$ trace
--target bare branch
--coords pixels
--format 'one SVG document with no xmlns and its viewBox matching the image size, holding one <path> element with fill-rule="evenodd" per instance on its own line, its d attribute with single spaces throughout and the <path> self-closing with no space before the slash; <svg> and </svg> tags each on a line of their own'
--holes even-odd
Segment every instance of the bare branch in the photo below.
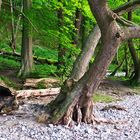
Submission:
<svg viewBox="0 0 140 140">
<path fill-rule="evenodd" d="M 17 8 L 13 7 L 15 10 L 28 20 L 30 24 L 36 32 L 39 32 L 30 19 L 26 16 L 24 12 L 23 12 Z M 4 2 L 2 3 L 6 5 L 10 7 L 12 6 L 7 2 Z"/>
<path fill-rule="evenodd" d="M 123 29 L 124 35 L 125 33 L 124 40 L 126 40 L 136 38 L 140 38 L 140 26 L 134 26 L 136 27 L 131 27 L 125 28 Z"/>
<path fill-rule="evenodd" d="M 127 12 L 133 11 L 134 10 L 140 7 L 140 0 L 132 0 L 134 1 L 131 0 L 131 1 L 124 4 L 117 8 L 118 9 L 113 10 L 113 12 L 118 13 L 116 14 L 121 15 Z"/>
<path fill-rule="evenodd" d="M 137 24 L 122 17 L 118 16 L 116 20 L 117 20 L 121 25 L 130 27 L 139 26 Z"/>
</svg>

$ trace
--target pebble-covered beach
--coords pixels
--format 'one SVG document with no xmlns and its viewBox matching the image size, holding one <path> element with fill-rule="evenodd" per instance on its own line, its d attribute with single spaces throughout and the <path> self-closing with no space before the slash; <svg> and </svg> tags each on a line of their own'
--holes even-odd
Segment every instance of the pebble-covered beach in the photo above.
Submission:
<svg viewBox="0 0 140 140">
<path fill-rule="evenodd" d="M 117 105 L 126 109 L 119 109 L 111 108 L 104 110 L 102 110 L 104 107 L 109 105 L 105 103 L 98 103 L 95 105 L 94 112 L 95 116 L 100 120 L 101 119 L 109 121 L 110 122 L 105 123 L 101 123 L 87 124 L 82 123 L 78 125 L 74 125 L 71 127 L 63 126 L 61 125 L 55 126 L 51 124 L 48 125 L 44 124 L 39 124 L 35 119 L 34 115 L 34 111 L 30 105 L 23 105 L 22 107 L 22 111 L 24 111 L 28 114 L 21 116 L 12 115 L 8 116 L 4 115 L 5 116 L 0 116 L 0 140 L 140 140 L 140 96 L 136 95 L 132 96 L 127 96 L 122 98 L 125 98 L 121 101 L 110 103 L 110 105 Z"/>
</svg>

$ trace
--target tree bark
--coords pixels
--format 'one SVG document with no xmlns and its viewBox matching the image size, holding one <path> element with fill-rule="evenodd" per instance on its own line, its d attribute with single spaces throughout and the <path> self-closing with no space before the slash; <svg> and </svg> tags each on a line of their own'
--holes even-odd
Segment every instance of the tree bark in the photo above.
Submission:
<svg viewBox="0 0 140 140">
<path fill-rule="evenodd" d="M 13 52 L 15 52 L 16 44 L 15 31 L 15 27 L 14 14 L 14 10 L 12 9 L 14 9 L 12 0 L 10 0 L 10 4 L 11 18 L 11 37 L 12 35 L 11 40 L 11 45 L 10 43 L 11 46 L 10 47 L 12 48 Z"/>
<path fill-rule="evenodd" d="M 31 26 L 28 20 L 23 16 L 23 23 L 22 38 L 22 42 L 21 57 L 21 68 L 19 73 L 18 76 L 23 77 L 29 76 L 29 75 L 31 72 L 33 68 L 33 62 L 32 47 L 32 41 L 31 30 Z M 32 1 L 30 0 L 24 0 L 23 3 L 23 12 L 26 14 L 28 14 L 28 12 L 31 8 Z"/>
<path fill-rule="evenodd" d="M 82 14 L 81 9 L 80 11 L 77 7 L 76 13 L 75 16 L 76 14 L 75 19 L 75 34 L 73 42 L 73 43 L 76 47 L 79 43 L 81 30 L 82 18 L 83 17 Z"/>
<path fill-rule="evenodd" d="M 58 23 L 59 33 L 59 37 L 58 52 L 58 67 L 57 65 L 59 71 L 62 67 L 63 66 L 65 65 L 64 58 L 66 49 L 64 47 L 61 41 L 62 36 L 60 35 L 63 34 L 63 29 L 62 29 L 64 25 L 64 20 L 63 22 L 64 19 L 63 10 L 61 6 L 58 11 Z M 62 0 L 58 0 L 58 2 L 62 2 Z"/>
<path fill-rule="evenodd" d="M 133 76 L 131 80 L 130 78 L 130 84 L 132 84 L 136 85 L 140 83 L 140 61 L 137 54 L 133 44 L 133 40 L 131 39 L 128 40 L 128 45 L 131 56 L 133 61 L 134 67 L 134 76 Z M 132 21 L 132 12 L 130 12 L 132 11 L 128 12 L 128 20 Z"/>
<path fill-rule="evenodd" d="M 92 29 L 92 31 L 89 35 L 81 52 L 77 58 L 74 64 L 70 77 L 70 79 L 73 79 L 74 81 L 78 81 L 85 73 L 88 69 L 88 66 L 91 59 L 94 53 L 94 51 L 98 43 L 101 36 L 99 27 L 97 26 L 96 25 L 93 31 Z"/>
</svg>

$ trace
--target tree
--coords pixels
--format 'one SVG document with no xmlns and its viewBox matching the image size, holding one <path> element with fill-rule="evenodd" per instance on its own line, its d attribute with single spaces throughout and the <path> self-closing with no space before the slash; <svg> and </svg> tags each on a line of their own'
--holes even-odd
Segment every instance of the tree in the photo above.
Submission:
<svg viewBox="0 0 140 140">
<path fill-rule="evenodd" d="M 0 9 L 1 11 L 2 0 L 0 0 Z"/>
<path fill-rule="evenodd" d="M 64 61 L 65 51 L 66 51 L 62 43 L 61 42 L 62 37 L 61 34 L 63 33 L 64 19 L 63 7 L 60 7 L 58 10 L 58 20 L 59 34 L 60 34 L 59 37 L 60 41 L 59 39 L 58 50 L 58 69 L 60 70 L 63 65 L 64 65 Z M 60 0 L 57 1 L 61 3 L 63 2 Z"/>
<path fill-rule="evenodd" d="M 130 78 L 130 84 L 138 85 L 140 82 L 140 61 L 136 52 L 133 41 L 134 40 L 130 39 L 128 41 L 128 45 L 131 56 L 133 61 L 134 67 L 134 74 L 132 78 L 131 80 Z M 132 11 L 128 12 L 128 20 L 132 21 L 132 12 L 130 12 Z"/>
<path fill-rule="evenodd" d="M 18 76 L 24 77 L 28 76 L 31 72 L 33 68 L 33 62 L 32 47 L 32 41 L 31 30 L 31 26 L 28 19 L 26 18 L 28 17 L 23 16 L 23 22 L 22 37 L 22 41 L 21 56 L 21 68 L 19 73 Z M 24 12 L 26 16 L 27 15 L 29 14 L 29 11 L 31 8 L 32 1 L 30 0 L 23 0 L 23 14 Z"/>
<path fill-rule="evenodd" d="M 80 37 L 82 25 L 83 16 L 82 13 L 82 9 L 81 9 L 77 7 L 76 9 L 75 16 L 75 23 L 74 21 L 75 27 L 75 35 L 73 41 L 73 43 L 76 47 L 79 43 Z M 77 1 L 80 3 L 81 5 L 81 1 Z"/>
<path fill-rule="evenodd" d="M 108 5 L 106 0 L 89 0 L 89 4 L 91 8 L 91 10 L 98 24 L 101 31 L 101 37 L 102 47 L 96 57 L 94 62 L 89 69 L 84 75 L 78 82 L 68 81 L 67 80 L 62 88 L 60 93 L 55 100 L 48 104 L 46 114 L 47 112 L 46 119 L 48 123 L 59 123 L 68 124 L 70 123 L 72 119 L 78 122 L 82 121 L 87 123 L 91 123 L 94 119 L 92 114 L 93 104 L 92 97 L 94 92 L 98 87 L 101 81 L 104 77 L 106 73 L 106 71 L 108 67 L 116 53 L 117 49 L 122 42 L 129 39 L 135 38 L 139 38 L 140 36 L 140 27 L 138 26 L 121 27 L 117 22 L 118 21 L 125 22 L 119 17 L 119 13 L 123 12 L 124 13 L 130 11 L 128 10 L 133 10 L 133 7 L 135 7 L 135 4 L 140 4 L 140 0 L 136 0 L 132 3 L 127 3 L 117 9 L 119 11 L 117 16 L 116 12 L 109 9 Z"/>
</svg>

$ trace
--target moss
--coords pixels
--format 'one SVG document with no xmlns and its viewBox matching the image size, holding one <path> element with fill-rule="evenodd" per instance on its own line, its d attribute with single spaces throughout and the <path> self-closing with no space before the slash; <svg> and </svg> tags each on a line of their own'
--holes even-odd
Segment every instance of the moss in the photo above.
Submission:
<svg viewBox="0 0 140 140">
<path fill-rule="evenodd" d="M 44 80 L 41 81 L 37 83 L 37 88 L 40 89 L 45 89 L 46 88 Z"/>
<path fill-rule="evenodd" d="M 116 98 L 108 95 L 99 94 L 95 94 L 95 96 L 93 98 L 94 102 L 103 102 L 107 103 L 117 101 L 119 99 L 114 99 Z"/>
<path fill-rule="evenodd" d="M 15 83 L 6 77 L 2 76 L 1 75 L 0 80 L 1 80 L 8 86 L 13 88 L 16 89 L 18 88 L 16 84 L 17 83 Z"/>
</svg>

